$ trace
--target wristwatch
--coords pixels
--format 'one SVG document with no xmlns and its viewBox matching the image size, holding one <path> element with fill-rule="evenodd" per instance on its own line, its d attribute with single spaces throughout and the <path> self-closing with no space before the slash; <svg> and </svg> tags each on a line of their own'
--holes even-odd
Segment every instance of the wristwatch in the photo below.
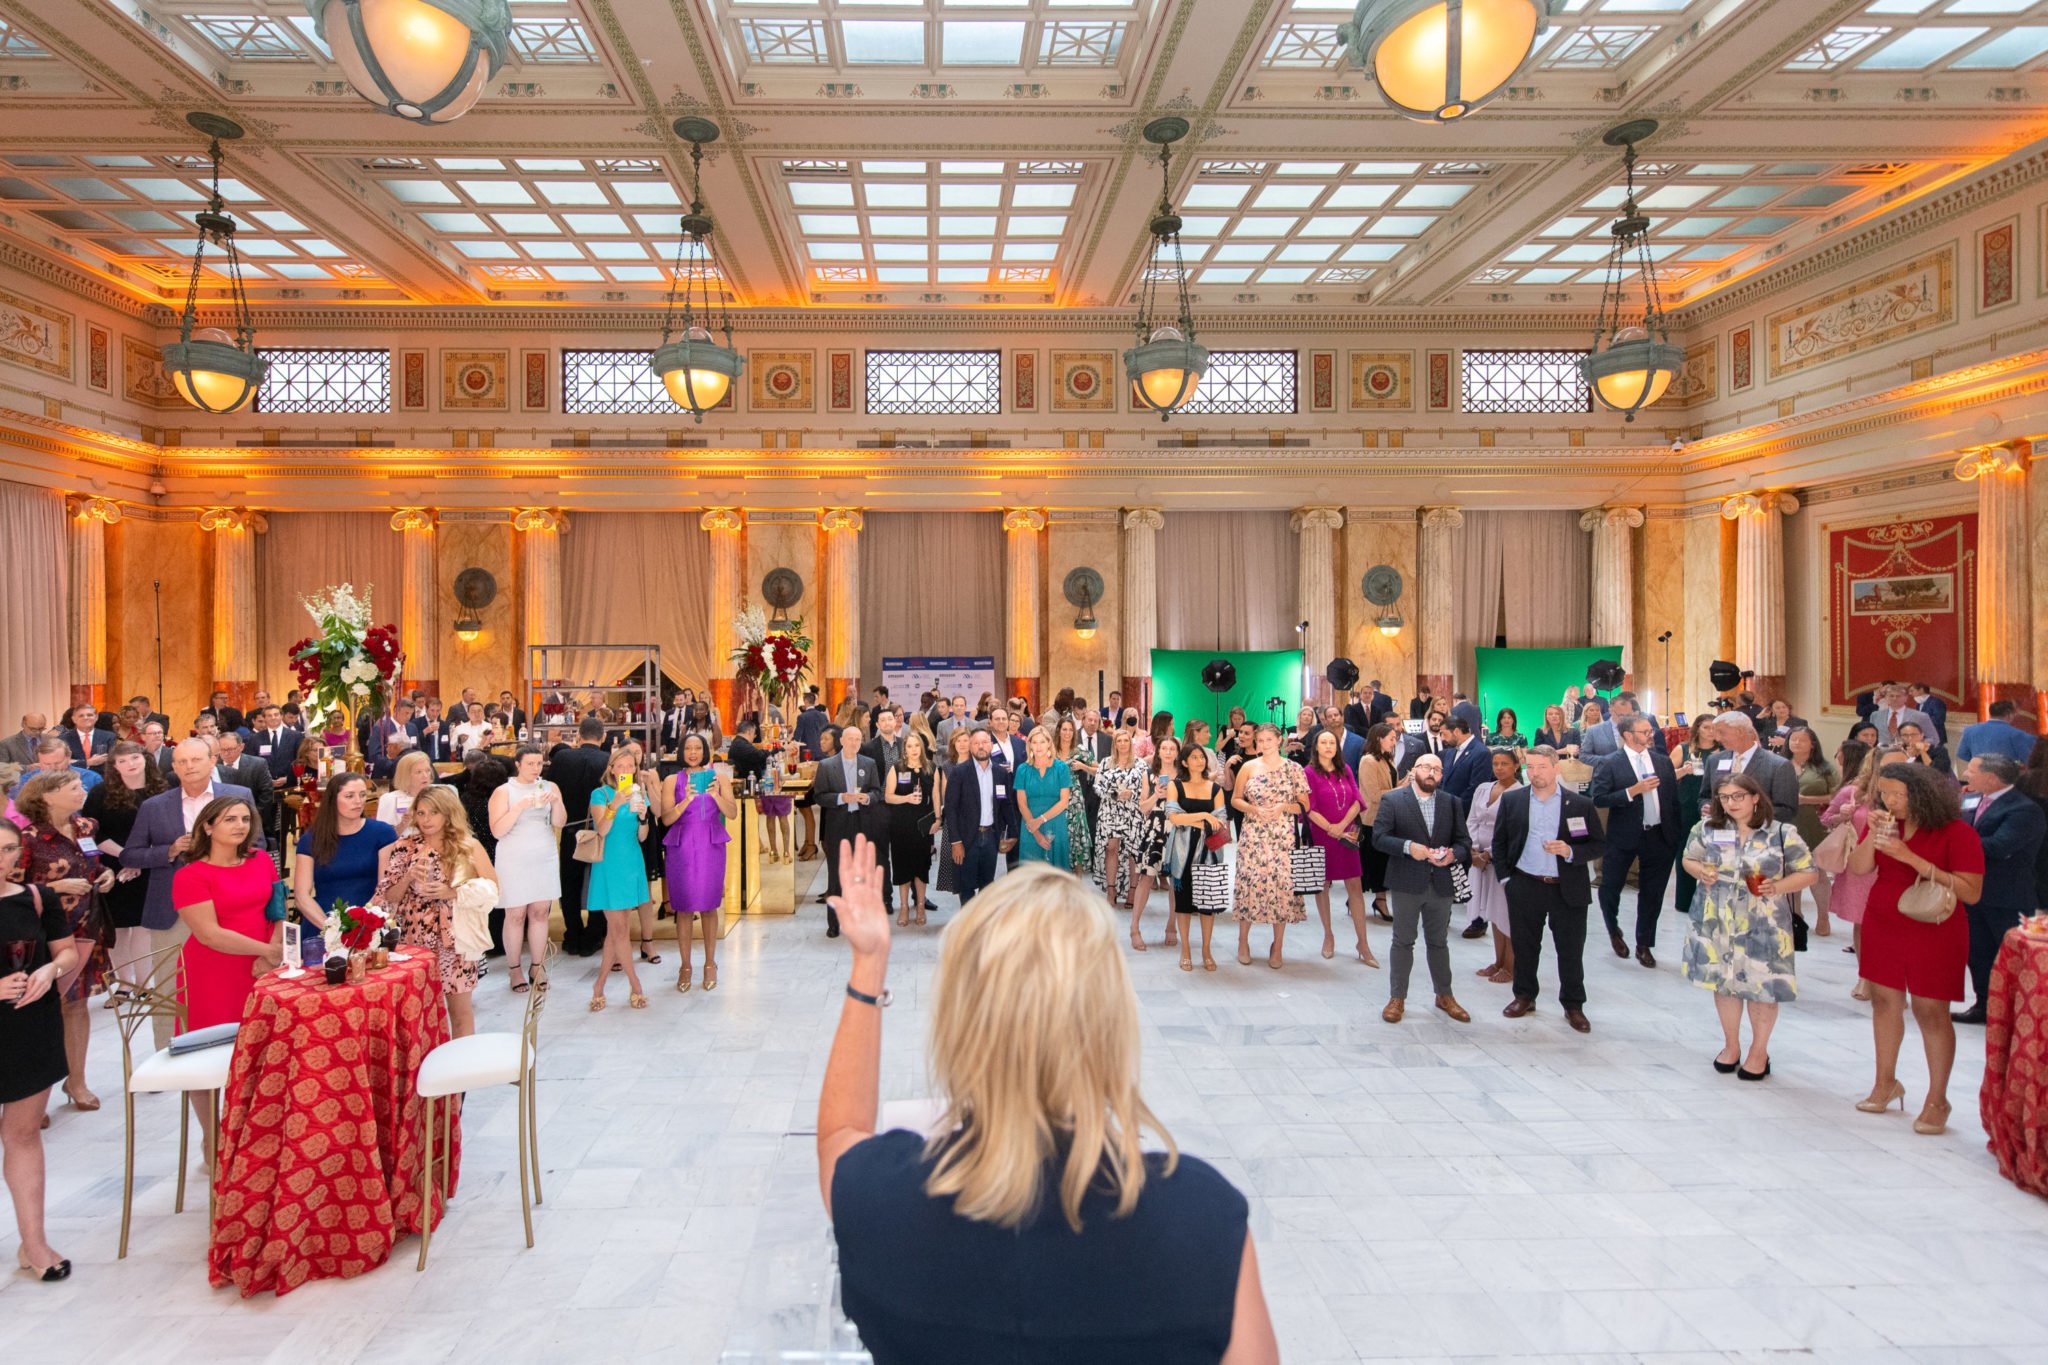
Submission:
<svg viewBox="0 0 2048 1365">
<path fill-rule="evenodd" d="M 893 1003 L 892 993 L 885 987 L 878 996 L 862 992 L 849 983 L 846 988 L 846 996 L 860 1003 L 884 1009 Z"/>
</svg>

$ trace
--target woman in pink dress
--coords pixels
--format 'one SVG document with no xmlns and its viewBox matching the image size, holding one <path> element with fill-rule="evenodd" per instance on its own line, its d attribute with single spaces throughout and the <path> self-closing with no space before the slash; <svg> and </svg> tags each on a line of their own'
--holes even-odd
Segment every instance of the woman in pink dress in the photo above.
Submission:
<svg viewBox="0 0 2048 1365">
<path fill-rule="evenodd" d="M 1854 843 L 1863 842 L 1868 829 L 1870 812 L 1876 801 L 1874 789 L 1878 773 L 1884 766 L 1909 761 L 1908 755 L 1894 746 L 1881 746 L 1868 753 L 1853 781 L 1846 781 L 1823 812 L 1820 823 L 1830 831 L 1847 821 L 1853 831 Z M 1875 870 L 1863 873 L 1847 870 L 1833 876 L 1829 903 L 1831 915 L 1852 925 L 1851 951 L 1860 957 L 1862 945 L 1862 926 L 1870 892 L 1877 879 Z M 1860 975 L 1851 997 L 1865 1001 L 1872 999 L 1868 984 Z"/>
<path fill-rule="evenodd" d="M 1324 727 L 1315 731 L 1306 771 L 1310 799 L 1307 813 L 1312 841 L 1324 851 L 1325 885 L 1316 898 L 1324 932 L 1322 954 L 1325 959 L 1334 957 L 1335 941 L 1331 916 L 1331 884 L 1342 882 L 1347 890 L 1347 908 L 1355 930 L 1357 960 L 1369 966 L 1378 966 L 1367 937 L 1359 823 L 1361 800 L 1356 780 L 1343 763 L 1338 732 Z"/>
<path fill-rule="evenodd" d="M 180 997 L 187 1010 L 184 1031 L 240 1021 L 257 977 L 278 964 L 282 951 L 281 937 L 266 915 L 276 875 L 271 859 L 255 849 L 257 817 L 250 801 L 231 795 L 210 801 L 193 822 L 188 862 L 173 875 L 173 902 L 181 921 L 191 935 L 181 951 L 182 983 Z"/>
</svg>

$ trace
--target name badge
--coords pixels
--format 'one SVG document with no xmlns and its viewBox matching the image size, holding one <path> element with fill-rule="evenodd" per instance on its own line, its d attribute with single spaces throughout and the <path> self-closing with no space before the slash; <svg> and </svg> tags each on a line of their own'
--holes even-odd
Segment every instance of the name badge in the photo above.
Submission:
<svg viewBox="0 0 2048 1365">
<path fill-rule="evenodd" d="M 1405 732 L 1409 734 L 1423 734 L 1426 730 L 1426 721 L 1422 719 L 1410 719 L 1403 722 Z"/>
<path fill-rule="evenodd" d="M 1977 795 L 1972 795 L 1965 798 L 1961 803 L 1962 810 L 1969 811 L 1975 810 L 1981 801 L 1981 796 Z"/>
<path fill-rule="evenodd" d="M 94 857 L 98 855 L 99 851 L 96 840 L 91 835 L 81 835 L 77 841 L 79 847 L 84 854 L 89 857 Z"/>
<path fill-rule="evenodd" d="M 266 758 L 270 756 L 272 752 L 272 745 L 261 745 L 258 750 L 258 756 Z"/>
<path fill-rule="evenodd" d="M 1728 846 L 1733 846 L 1738 842 L 1736 831 L 1730 827 L 1729 829 L 1709 830 L 1709 842 L 1717 845 Z"/>
<path fill-rule="evenodd" d="M 1791 727 L 1788 725 L 1781 725 L 1777 727 L 1777 733 L 1781 735 L 1789 735 Z"/>
<path fill-rule="evenodd" d="M 1006 796 L 1006 790 L 1003 784 L 999 783 L 994 785 L 994 796 L 999 799 Z"/>
<path fill-rule="evenodd" d="M 1571 837 L 1580 838 L 1585 836 L 1588 828 L 1586 819 L 1582 817 L 1568 817 L 1566 821 L 1567 832 Z"/>
</svg>

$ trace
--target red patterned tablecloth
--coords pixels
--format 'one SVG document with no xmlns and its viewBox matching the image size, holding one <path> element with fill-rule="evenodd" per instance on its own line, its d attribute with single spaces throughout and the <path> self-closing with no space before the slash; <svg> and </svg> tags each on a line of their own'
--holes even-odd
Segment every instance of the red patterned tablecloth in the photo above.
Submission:
<svg viewBox="0 0 2048 1365">
<path fill-rule="evenodd" d="M 2006 933 L 1993 967 L 1987 1012 L 1985 1073 L 1980 1092 L 1981 1118 L 2001 1172 L 2022 1188 L 2048 1197 L 2048 936 L 2032 936 L 2018 928 Z"/>
<path fill-rule="evenodd" d="M 258 982 L 244 1013 L 224 1101 L 217 1208 L 209 1252 L 209 1278 L 215 1287 L 233 1283 L 245 1297 L 270 1288 L 281 1296 L 312 1278 L 350 1278 L 382 1264 L 401 1235 L 420 1233 L 422 1193 L 428 1189 L 416 1073 L 429 1050 L 450 1038 L 448 1014 L 432 959 L 413 954 L 358 983 L 329 986 L 317 971 L 292 981 L 270 974 Z M 459 1157 L 460 1139 L 455 1131 L 452 1158 Z M 450 1166 L 451 1193 L 460 1166 Z"/>
</svg>

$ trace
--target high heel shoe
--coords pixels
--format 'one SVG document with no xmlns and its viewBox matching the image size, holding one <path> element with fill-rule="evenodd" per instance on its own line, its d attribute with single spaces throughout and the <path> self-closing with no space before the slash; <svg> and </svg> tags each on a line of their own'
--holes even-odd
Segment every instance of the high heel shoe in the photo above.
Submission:
<svg viewBox="0 0 2048 1365">
<path fill-rule="evenodd" d="M 1248 945 L 1241 943 L 1236 957 L 1240 965 L 1250 966 L 1252 962 L 1252 956 Z"/>
<path fill-rule="evenodd" d="M 1884 1113 L 1894 1101 L 1898 1102 L 1901 1113 L 1904 1107 L 1905 1091 L 1902 1083 L 1895 1081 L 1889 1092 L 1880 1098 L 1874 1094 L 1856 1102 L 1855 1109 L 1867 1113 Z"/>
<path fill-rule="evenodd" d="M 45 1283 L 53 1283 L 63 1281 L 71 1275 L 72 1263 L 67 1259 L 61 1259 L 54 1264 L 46 1267 L 36 1266 L 29 1261 L 24 1250 L 17 1248 L 17 1259 L 20 1270 L 31 1277 Z"/>
<path fill-rule="evenodd" d="M 692 981 L 692 969 L 686 961 L 680 969 L 675 988 L 678 993 L 686 993 L 691 989 Z"/>
<path fill-rule="evenodd" d="M 718 983 L 717 969 L 715 964 L 707 964 L 704 969 L 703 976 L 703 990 L 707 992 L 715 990 Z"/>
<path fill-rule="evenodd" d="M 1937 1111 L 1936 1102 L 1930 1101 L 1912 1124 L 1914 1133 L 1922 1135 L 1940 1135 L 1945 1132 L 1952 1106 L 1947 1102 L 1940 1102 Z M 1930 1119 L 1929 1114 L 1937 1114 L 1938 1118 Z"/>
</svg>

